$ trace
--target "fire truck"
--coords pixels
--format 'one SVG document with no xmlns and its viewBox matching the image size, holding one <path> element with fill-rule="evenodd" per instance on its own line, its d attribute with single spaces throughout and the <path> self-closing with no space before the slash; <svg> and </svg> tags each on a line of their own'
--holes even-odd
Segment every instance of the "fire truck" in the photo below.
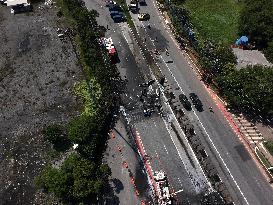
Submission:
<svg viewBox="0 0 273 205">
<path fill-rule="evenodd" d="M 118 54 L 113 42 L 112 38 L 110 37 L 108 38 L 102 37 L 100 40 L 101 45 L 105 47 L 107 49 L 108 53 L 108 54 L 111 59 L 112 60 L 116 59 L 118 56 Z"/>
<path fill-rule="evenodd" d="M 158 195 L 158 204 L 163 205 L 172 205 L 172 199 L 169 189 L 169 187 L 166 174 L 162 171 L 155 171 L 154 175 L 154 179 L 156 183 L 156 191 Z"/>
</svg>

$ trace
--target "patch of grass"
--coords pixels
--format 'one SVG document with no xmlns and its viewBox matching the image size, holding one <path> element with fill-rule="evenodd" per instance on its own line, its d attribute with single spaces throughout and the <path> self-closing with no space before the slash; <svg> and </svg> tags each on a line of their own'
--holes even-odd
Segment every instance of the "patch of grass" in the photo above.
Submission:
<svg viewBox="0 0 273 205">
<path fill-rule="evenodd" d="M 268 151 L 269 151 L 272 156 L 273 156 L 273 141 L 268 141 L 264 143 L 264 145 Z"/>
<path fill-rule="evenodd" d="M 94 79 L 90 79 L 89 84 L 84 80 L 76 84 L 75 89 L 75 94 L 80 97 L 81 97 L 84 103 L 84 108 L 82 112 L 82 115 L 92 116 L 93 115 L 97 112 L 96 111 L 95 101 L 100 98 L 102 93 L 101 90 L 100 86 Z"/>
<path fill-rule="evenodd" d="M 264 154 L 261 154 L 257 149 L 256 152 L 262 162 L 266 167 L 267 168 L 271 167 L 270 163 L 268 161 L 263 155 Z"/>
<path fill-rule="evenodd" d="M 232 43 L 237 39 L 239 14 L 243 4 L 233 0 L 224 0 L 220 1 L 210 0 L 198 0 L 200 1 L 192 0 L 186 0 L 185 5 L 186 9 L 190 11 L 190 15 L 193 23 L 197 30 L 200 36 L 201 40 L 207 39 L 211 39 L 212 41 L 219 42 L 223 43 L 224 45 L 228 45 Z"/>
</svg>

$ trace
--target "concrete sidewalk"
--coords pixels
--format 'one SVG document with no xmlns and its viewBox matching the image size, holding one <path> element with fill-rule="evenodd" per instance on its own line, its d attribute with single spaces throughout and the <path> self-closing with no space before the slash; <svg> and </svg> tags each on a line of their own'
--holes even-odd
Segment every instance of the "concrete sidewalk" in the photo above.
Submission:
<svg viewBox="0 0 273 205">
<path fill-rule="evenodd" d="M 255 123 L 250 122 L 243 114 L 235 115 L 236 114 L 231 114 L 231 116 L 235 124 L 239 127 L 240 131 L 244 137 L 244 139 L 249 142 L 248 143 L 250 147 L 254 152 L 259 160 L 259 163 L 262 164 L 265 171 L 269 178 L 269 182 L 272 183 L 273 181 L 273 174 L 268 170 L 268 166 L 263 163 L 257 153 L 257 151 L 264 156 L 272 168 L 273 166 L 273 157 L 265 147 L 263 143 L 267 141 L 273 141 L 273 130 L 271 126 L 265 125 L 259 122 Z"/>
</svg>

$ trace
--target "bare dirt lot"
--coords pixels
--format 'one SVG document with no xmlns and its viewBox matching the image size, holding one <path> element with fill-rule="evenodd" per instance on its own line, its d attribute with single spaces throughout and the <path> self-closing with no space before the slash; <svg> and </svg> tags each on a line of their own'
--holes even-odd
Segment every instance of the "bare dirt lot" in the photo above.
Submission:
<svg viewBox="0 0 273 205">
<path fill-rule="evenodd" d="M 0 116 L 0 205 L 17 204 L 23 205 L 36 204 L 53 204 L 53 202 L 42 200 L 34 185 L 34 179 L 46 164 L 52 161 L 52 157 L 49 156 L 52 151 L 51 145 L 43 140 L 41 131 L 46 125 L 54 123 L 65 123 L 72 117 L 79 114 L 80 107 L 76 98 L 73 94 L 73 85 L 81 76 L 80 68 L 76 64 L 77 60 L 69 40 L 61 41 L 58 37 L 57 32 L 57 28 L 63 25 L 61 21 L 56 14 L 58 9 L 53 6 L 50 8 L 41 3 L 34 5 L 34 12 L 12 15 L 9 8 L 0 4 Z"/>
</svg>

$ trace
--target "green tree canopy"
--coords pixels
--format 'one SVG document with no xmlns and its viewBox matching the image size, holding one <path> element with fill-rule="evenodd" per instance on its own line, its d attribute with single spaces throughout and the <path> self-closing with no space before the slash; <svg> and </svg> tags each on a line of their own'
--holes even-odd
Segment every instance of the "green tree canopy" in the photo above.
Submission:
<svg viewBox="0 0 273 205">
<path fill-rule="evenodd" d="M 69 138 L 72 142 L 81 144 L 92 140 L 100 131 L 99 122 L 94 122 L 91 116 L 81 115 L 80 117 L 73 119 L 69 126 L 68 135 Z"/>
<path fill-rule="evenodd" d="M 95 199 L 97 195 L 101 195 L 105 186 L 106 186 L 108 178 L 111 172 L 109 167 L 105 164 L 98 166 L 93 162 L 89 160 L 83 158 L 76 154 L 71 154 L 64 162 L 60 169 L 49 167 L 47 167 L 37 179 L 36 184 L 39 188 L 43 188 L 47 191 L 53 193 L 57 196 L 63 199 L 64 201 L 69 200 L 77 202 L 85 201 L 91 198 Z"/>
<path fill-rule="evenodd" d="M 248 35 L 252 41 L 256 41 L 256 42 L 259 46 L 266 47 L 271 40 L 272 42 L 273 36 L 273 1 L 271 0 L 245 0 L 245 5 L 241 12 L 240 27 L 239 27 L 241 35 Z"/>
<path fill-rule="evenodd" d="M 241 107 L 245 109 L 254 109 L 258 112 L 269 115 L 273 114 L 273 68 L 269 68 L 257 65 L 252 67 L 250 66 L 246 68 L 242 69 L 238 71 L 231 72 L 227 75 L 218 80 L 221 88 L 221 91 L 230 103 L 235 106 L 240 108 Z"/>
</svg>

